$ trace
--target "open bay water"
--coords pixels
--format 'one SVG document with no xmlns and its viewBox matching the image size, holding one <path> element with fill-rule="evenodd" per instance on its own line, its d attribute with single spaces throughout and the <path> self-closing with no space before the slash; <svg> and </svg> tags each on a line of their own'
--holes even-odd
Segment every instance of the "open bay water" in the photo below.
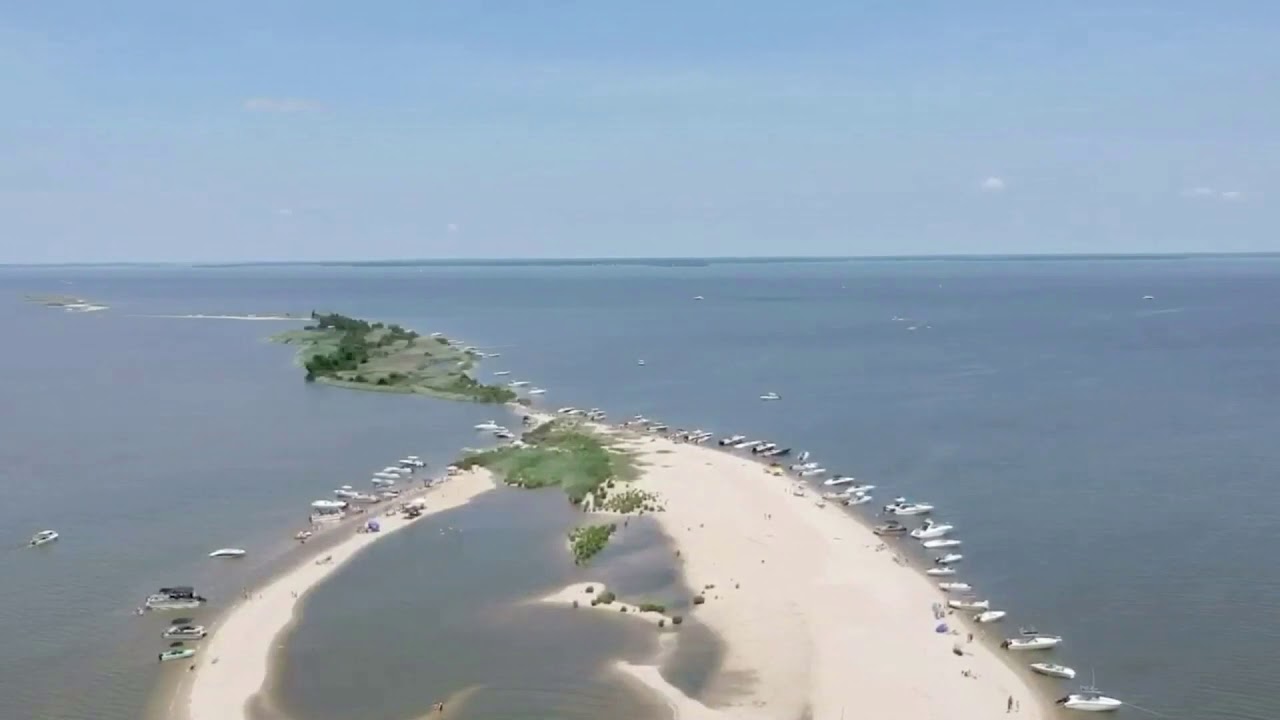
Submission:
<svg viewBox="0 0 1280 720">
<path fill-rule="evenodd" d="M 3 483 L 12 501 L 0 508 L 0 528 L 18 542 L 47 524 L 65 533 L 57 547 L 0 555 L 0 633 L 17 639 L 0 650 L 0 717 L 78 717 L 73 706 L 123 708 L 145 682 L 154 649 L 128 636 L 126 613 L 152 586 L 191 578 L 206 550 L 279 534 L 273 518 L 382 462 L 377 437 L 391 455 L 468 443 L 470 425 L 495 411 L 481 407 L 302 386 L 286 352 L 259 342 L 275 325 L 133 318 L 136 314 L 338 310 L 459 337 L 502 356 L 483 365 L 548 388 L 543 405 L 601 406 L 617 418 L 639 412 L 678 425 L 761 436 L 811 452 L 828 467 L 878 485 L 876 508 L 895 494 L 931 501 L 964 542 L 963 577 L 1010 614 L 1005 631 L 1027 623 L 1067 637 L 1053 656 L 1116 696 L 1174 718 L 1280 718 L 1280 682 L 1271 671 L 1280 634 L 1280 573 L 1267 540 L 1279 529 L 1280 342 L 1280 261 L 1267 258 L 1186 259 L 905 261 L 657 267 L 266 267 L 233 269 L 5 270 L 0 289 L 16 299 L 0 319 L 25 352 L 3 354 Z M 425 552 L 417 527 L 376 547 L 316 593 L 285 657 L 277 694 L 284 708 L 307 708 L 312 689 L 289 682 L 290 666 L 307 667 L 315 616 L 368 602 L 360 567 L 405 568 Z M 23 292 L 72 292 L 114 306 L 105 313 L 80 317 L 16 303 Z M 525 531 L 552 544 L 527 543 L 554 557 L 554 516 Z M 418 620 L 430 624 L 431 589 L 415 579 Z M 630 654 L 644 644 L 607 627 L 600 635 Z M 531 574 L 492 592 L 495 598 L 540 584 Z M 218 530 L 217 539 L 186 535 L 200 526 Z M 426 643 L 423 658 L 448 657 L 445 650 Z M 399 711 L 419 702 L 402 689 Z M 778 403 L 757 400 L 767 390 L 783 395 Z M 88 532 L 92 543 L 67 542 Z"/>
</svg>

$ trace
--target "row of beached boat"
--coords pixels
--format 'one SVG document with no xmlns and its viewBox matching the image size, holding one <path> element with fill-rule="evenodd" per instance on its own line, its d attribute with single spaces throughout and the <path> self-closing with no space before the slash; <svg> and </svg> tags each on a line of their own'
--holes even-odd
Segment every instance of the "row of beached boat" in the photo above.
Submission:
<svg viewBox="0 0 1280 720">
<path fill-rule="evenodd" d="M 930 578 L 953 578 L 957 573 L 956 566 L 965 556 L 952 550 L 961 547 L 962 541 L 951 536 L 955 526 L 928 517 L 935 509 L 933 504 L 898 497 L 881 509 L 882 514 L 894 517 L 872 529 L 880 537 L 909 536 L 918 541 L 925 550 L 951 551 L 934 556 L 932 566 L 924 571 Z M 992 609 L 990 600 L 974 598 L 973 587 L 968 583 L 948 579 L 939 581 L 937 587 L 950 596 L 945 605 L 952 610 L 968 613 L 975 623 L 988 624 L 1002 621 L 1007 615 L 1006 610 Z M 825 490 L 818 502 L 835 501 L 847 506 L 870 504 L 875 485 L 858 482 L 854 476 L 836 475 L 821 482 Z M 1100 712 L 1117 710 L 1123 705 L 1121 701 L 1102 694 L 1092 684 L 1060 699 L 1055 703 L 1069 710 Z M 725 450 L 745 450 L 762 459 L 769 459 L 790 454 L 791 450 L 771 441 L 750 439 L 743 435 L 731 435 L 718 439 L 717 444 Z M 1004 640 L 1000 647 L 1013 652 L 1051 650 L 1064 642 L 1061 636 L 1042 633 L 1033 628 L 1020 628 L 1018 636 Z M 801 452 L 787 469 L 801 479 L 825 475 L 828 471 L 807 452 Z M 1030 670 L 1045 676 L 1069 680 L 1076 678 L 1076 671 L 1070 667 L 1050 662 L 1029 663 Z M 671 434 L 674 440 L 704 444 L 712 434 L 701 430 L 688 431 L 678 430 Z M 638 416 L 630 423 L 655 432 L 666 431 L 666 426 Z M 908 528 L 899 518 L 923 517 L 923 522 L 915 528 Z M 778 463 L 774 461 L 775 474 L 781 474 Z M 794 494 L 804 495 L 802 484 Z"/>
</svg>

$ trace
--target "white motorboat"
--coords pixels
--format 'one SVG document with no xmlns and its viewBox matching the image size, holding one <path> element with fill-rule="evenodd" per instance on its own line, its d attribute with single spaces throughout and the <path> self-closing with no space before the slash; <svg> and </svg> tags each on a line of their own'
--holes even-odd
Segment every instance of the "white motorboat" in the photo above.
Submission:
<svg viewBox="0 0 1280 720">
<path fill-rule="evenodd" d="M 509 371 L 503 370 L 505 371 L 497 371 L 492 374 L 497 377 L 501 377 L 506 376 L 510 374 L 510 371 Z"/>
<path fill-rule="evenodd" d="M 776 443 L 768 442 L 756 446 L 750 449 L 752 453 L 757 455 L 769 452 L 777 447 Z"/>
<path fill-rule="evenodd" d="M 146 598 L 144 605 L 148 610 L 174 610 L 191 609 L 199 607 L 206 602 L 206 598 L 196 594 L 191 586 L 177 586 L 173 587 L 163 588 Z"/>
<path fill-rule="evenodd" d="M 988 610 L 980 613 L 973 618 L 977 623 L 990 623 L 997 622 L 1003 619 L 1008 614 L 1004 611 L 998 610 Z"/>
<path fill-rule="evenodd" d="M 236 548 L 222 548 L 209 553 L 209 558 L 243 558 L 247 553 L 244 549 Z"/>
<path fill-rule="evenodd" d="M 823 481 L 823 484 L 827 486 L 838 486 L 856 482 L 856 478 L 849 476 L 838 475 Z"/>
<path fill-rule="evenodd" d="M 1001 645 L 1004 649 L 1015 651 L 1048 650 L 1062 643 L 1063 639 L 1059 636 L 1034 634 L 1005 640 Z"/>
<path fill-rule="evenodd" d="M 359 495 L 359 493 L 355 491 L 349 486 L 345 486 L 335 490 L 334 495 L 339 498 L 346 499 L 353 499 Z"/>
<path fill-rule="evenodd" d="M 323 500 L 317 500 L 311 503 L 311 508 L 319 512 L 334 511 L 339 511 L 347 508 L 347 503 L 339 500 Z"/>
<path fill-rule="evenodd" d="M 790 469 L 794 471 L 802 471 L 819 467 L 819 463 L 815 462 L 805 462 L 801 463 L 791 464 Z"/>
<path fill-rule="evenodd" d="M 1092 687 L 1085 687 L 1054 702 L 1067 709 L 1089 712 L 1108 712 L 1117 710 L 1124 704 L 1120 700 L 1103 695 Z"/>
<path fill-rule="evenodd" d="M 914 538 L 924 540 L 939 538 L 945 535 L 954 529 L 952 525 L 935 522 L 927 519 L 922 527 L 914 530 L 909 534 Z"/>
<path fill-rule="evenodd" d="M 797 458 L 798 463 L 803 463 L 807 461 L 811 454 L 807 451 L 803 451 Z"/>
<path fill-rule="evenodd" d="M 770 392 L 760 395 L 760 400 L 765 401 L 773 401 L 780 400 L 780 396 L 775 392 Z"/>
<path fill-rule="evenodd" d="M 847 495 L 848 499 L 843 503 L 847 506 L 856 506 L 866 504 L 872 502 L 872 496 L 863 494 L 858 495 Z"/>
<path fill-rule="evenodd" d="M 398 480 L 401 476 L 397 473 L 392 473 L 384 471 L 380 471 L 373 474 L 373 478 L 393 481 Z"/>
<path fill-rule="evenodd" d="M 370 479 L 373 485 L 381 487 L 388 487 L 395 484 L 397 480 L 376 476 Z"/>
<path fill-rule="evenodd" d="M 923 548 L 930 549 L 946 548 L 960 546 L 963 542 L 957 539 L 943 538 L 941 539 L 926 540 L 921 543 Z"/>
<path fill-rule="evenodd" d="M 29 547 L 35 547 L 56 541 L 60 537 L 59 533 L 53 530 L 43 530 L 33 535 L 29 542 Z"/>
<path fill-rule="evenodd" d="M 636 364 L 639 366 L 645 366 L 646 364 L 645 360 L 643 359 L 638 359 Z"/>
<path fill-rule="evenodd" d="M 950 553 L 934 559 L 934 564 L 943 566 L 953 564 L 959 562 L 963 559 L 963 554 Z"/>
<path fill-rule="evenodd" d="M 744 440 L 732 446 L 735 449 L 749 449 L 758 445 L 763 444 L 763 441 Z"/>
<path fill-rule="evenodd" d="M 510 440 L 515 438 L 514 434 L 506 430 L 494 431 L 494 438 L 501 440 Z"/>
<path fill-rule="evenodd" d="M 930 568 L 925 571 L 928 576 L 954 576 L 957 572 L 955 568 L 941 566 L 939 567 Z"/>
<path fill-rule="evenodd" d="M 541 388 L 531 388 L 527 394 L 531 396 L 544 395 L 548 390 Z"/>
<path fill-rule="evenodd" d="M 400 466 L 410 468 L 420 468 L 425 467 L 425 463 L 417 456 L 410 455 L 398 461 Z"/>
<path fill-rule="evenodd" d="M 961 582 L 942 582 L 938 584 L 938 588 L 946 592 L 967 592 L 972 590 L 972 586 L 967 583 Z"/>
<path fill-rule="evenodd" d="M 848 495 L 863 495 L 868 493 L 877 487 L 875 485 L 867 484 L 862 484 L 847 488 L 843 491 Z"/>
<path fill-rule="evenodd" d="M 827 473 L 826 469 L 821 467 L 816 467 L 804 470 L 803 470 L 798 473 L 800 477 L 810 477 L 817 476 Z"/>
<path fill-rule="evenodd" d="M 525 387 L 531 384 L 530 381 L 513 381 L 507 384 L 510 386 L 508 387 L 517 388 Z"/>
<path fill-rule="evenodd" d="M 163 662 L 188 659 L 196 654 L 196 650 L 192 648 L 176 647 L 164 651 L 158 654 L 158 661 Z"/>
<path fill-rule="evenodd" d="M 1065 679 L 1074 679 L 1076 676 L 1076 671 L 1069 667 L 1052 663 L 1032 663 L 1028 666 L 1035 672 L 1047 676 Z"/>
<path fill-rule="evenodd" d="M 474 429 L 478 431 L 492 431 L 502 429 L 504 427 L 491 420 L 489 420 L 475 425 Z"/>
<path fill-rule="evenodd" d="M 199 640 L 205 638 L 207 634 L 206 628 L 202 625 L 188 624 L 181 624 L 171 626 L 162 633 L 162 637 L 169 640 Z"/>
<path fill-rule="evenodd" d="M 985 611 L 990 609 L 990 600 L 979 600 L 975 601 L 969 600 L 949 600 L 947 604 L 949 608 L 965 611 Z"/>
<path fill-rule="evenodd" d="M 883 511 L 888 514 L 908 516 L 927 514 L 933 511 L 934 506 L 926 503 L 896 502 L 889 505 L 884 506 Z"/>
<path fill-rule="evenodd" d="M 742 435 L 734 435 L 720 439 L 717 443 L 721 446 L 734 446 L 738 443 L 746 440 L 746 437 Z"/>
</svg>

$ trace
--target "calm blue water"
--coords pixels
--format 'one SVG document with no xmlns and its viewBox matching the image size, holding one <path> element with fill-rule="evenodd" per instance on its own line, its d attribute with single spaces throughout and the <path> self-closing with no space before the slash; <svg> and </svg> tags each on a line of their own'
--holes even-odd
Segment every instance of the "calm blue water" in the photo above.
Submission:
<svg viewBox="0 0 1280 720">
<path fill-rule="evenodd" d="M 0 509 L 0 527 L 16 543 L 46 524 L 67 536 L 51 553 L 0 552 L 0 636 L 17 638 L 0 649 L 0 716 L 13 707 L 30 717 L 74 717 L 94 697 L 125 718 L 145 679 L 154 647 L 136 642 L 127 612 L 151 586 L 191 578 L 203 584 L 243 582 L 193 560 L 216 545 L 269 543 L 300 503 L 391 456 L 430 448 L 445 456 L 470 439 L 464 428 L 493 412 L 471 406 L 303 387 L 286 351 L 258 342 L 276 326 L 131 317 L 136 314 L 331 309 L 448 333 L 503 355 L 487 369 L 508 369 L 549 389 L 546 404 L 601 405 L 617 417 L 641 412 L 679 424 L 766 436 L 813 451 L 828 467 L 873 481 L 887 492 L 931 500 L 964 532 L 967 578 L 1020 621 L 1067 635 L 1059 657 L 1122 698 L 1176 718 L 1280 718 L 1280 683 L 1270 671 L 1280 633 L 1280 571 L 1265 540 L 1280 527 L 1280 497 L 1271 474 L 1279 467 L 1280 321 L 1280 261 L 1255 258 L 1117 261 L 929 261 L 653 268 L 277 268 L 228 270 L 4 271 L 0 293 L 71 292 L 113 305 L 109 312 L 78 317 L 20 304 L 0 305 L 0 321 L 17 352 L 2 353 L 0 479 L 11 501 Z M 761 404 L 755 396 L 771 389 L 784 400 Z"/>
</svg>

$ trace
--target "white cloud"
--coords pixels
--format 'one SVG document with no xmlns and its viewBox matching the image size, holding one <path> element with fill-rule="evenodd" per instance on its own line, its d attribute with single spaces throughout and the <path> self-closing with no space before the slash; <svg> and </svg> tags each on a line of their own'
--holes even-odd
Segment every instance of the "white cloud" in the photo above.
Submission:
<svg viewBox="0 0 1280 720">
<path fill-rule="evenodd" d="M 1218 199 L 1225 201 L 1235 201 L 1243 199 L 1246 196 L 1244 192 L 1236 190 L 1217 190 L 1210 187 L 1201 186 L 1188 189 L 1182 192 L 1184 197 L 1193 198 Z"/>
<path fill-rule="evenodd" d="M 991 176 L 984 179 L 980 185 L 980 189 L 986 192 L 1002 192 L 1006 187 L 1006 183 L 1001 177 Z"/>
<path fill-rule="evenodd" d="M 295 113 L 316 111 L 322 108 L 316 101 L 299 98 L 275 97 L 257 97 L 246 99 L 242 105 L 244 110 L 252 112 L 283 113 Z"/>
</svg>

